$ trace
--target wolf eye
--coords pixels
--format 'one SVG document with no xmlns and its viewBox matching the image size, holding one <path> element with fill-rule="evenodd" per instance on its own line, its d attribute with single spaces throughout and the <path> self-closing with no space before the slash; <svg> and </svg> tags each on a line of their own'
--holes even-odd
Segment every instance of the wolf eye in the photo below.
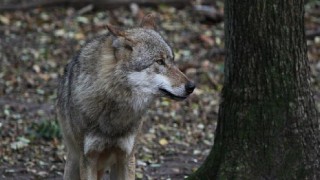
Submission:
<svg viewBox="0 0 320 180">
<path fill-rule="evenodd" d="M 162 59 L 157 60 L 155 61 L 160 65 L 165 65 L 165 61 Z"/>
</svg>

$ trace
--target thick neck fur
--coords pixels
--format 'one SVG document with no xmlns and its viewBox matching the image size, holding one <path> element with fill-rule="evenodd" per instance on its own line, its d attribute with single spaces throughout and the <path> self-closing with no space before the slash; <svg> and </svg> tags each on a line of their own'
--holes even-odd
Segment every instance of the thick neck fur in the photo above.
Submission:
<svg viewBox="0 0 320 180">
<path fill-rule="evenodd" d="M 90 118 L 92 123 L 95 124 L 94 121 L 99 121 L 99 127 L 107 131 L 121 121 L 126 121 L 128 126 L 139 126 L 141 120 L 139 120 L 145 109 L 152 101 L 153 97 L 147 94 L 133 90 L 128 81 L 127 77 L 128 73 L 120 62 L 117 62 L 114 56 L 114 51 L 111 45 L 111 38 L 106 37 L 105 41 L 94 41 L 85 46 L 87 49 L 85 54 L 81 54 L 79 59 L 83 65 L 81 70 L 89 73 L 82 73 L 77 77 L 75 95 L 75 103 L 86 116 Z M 99 57 L 93 57 L 90 55 L 94 50 L 99 51 Z M 95 64 L 95 66 L 91 66 L 89 65 Z"/>
</svg>

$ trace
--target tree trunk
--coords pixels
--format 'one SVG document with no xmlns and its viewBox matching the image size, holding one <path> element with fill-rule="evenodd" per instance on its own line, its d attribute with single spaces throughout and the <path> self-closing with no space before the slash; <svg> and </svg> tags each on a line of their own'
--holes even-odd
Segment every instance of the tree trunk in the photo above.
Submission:
<svg viewBox="0 0 320 180">
<path fill-rule="evenodd" d="M 222 101 L 220 106 L 218 123 L 214 145 L 210 154 L 204 163 L 189 179 L 316 179 L 320 179 L 320 138 L 319 121 L 310 85 L 310 71 L 306 53 L 306 47 L 304 31 L 304 0 L 225 0 L 225 27 L 226 45 L 225 80 L 222 92 Z"/>
</svg>

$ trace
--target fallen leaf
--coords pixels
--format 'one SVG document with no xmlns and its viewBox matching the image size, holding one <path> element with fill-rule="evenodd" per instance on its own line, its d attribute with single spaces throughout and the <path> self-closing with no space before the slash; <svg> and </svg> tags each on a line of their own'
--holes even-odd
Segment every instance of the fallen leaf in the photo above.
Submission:
<svg viewBox="0 0 320 180">
<path fill-rule="evenodd" d="M 159 140 L 159 144 L 163 146 L 166 146 L 168 143 L 169 142 L 165 139 L 163 138 Z"/>
<path fill-rule="evenodd" d="M 39 73 L 41 71 L 40 66 L 35 64 L 34 66 L 33 64 L 33 70 L 37 73 Z"/>
<path fill-rule="evenodd" d="M 0 15 L 0 22 L 6 25 L 9 25 L 10 23 L 10 19 L 8 17 Z"/>
<path fill-rule="evenodd" d="M 19 136 L 18 141 L 12 142 L 10 145 L 11 149 L 17 150 L 18 149 L 24 148 L 24 147 L 28 146 L 28 145 L 30 142 L 30 140 L 24 137 L 20 137 Z"/>
<path fill-rule="evenodd" d="M 77 40 L 81 40 L 85 39 L 85 35 L 84 34 L 79 32 L 80 33 L 76 33 L 75 36 L 76 41 Z"/>
<path fill-rule="evenodd" d="M 213 46 L 215 42 L 211 37 L 203 34 L 201 36 L 200 34 L 200 39 L 206 43 L 210 46 Z"/>
</svg>

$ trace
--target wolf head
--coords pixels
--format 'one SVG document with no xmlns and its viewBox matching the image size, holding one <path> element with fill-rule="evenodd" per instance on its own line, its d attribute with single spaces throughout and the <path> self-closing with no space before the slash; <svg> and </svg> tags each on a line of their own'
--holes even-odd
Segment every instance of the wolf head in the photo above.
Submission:
<svg viewBox="0 0 320 180">
<path fill-rule="evenodd" d="M 128 81 L 133 91 L 144 95 L 161 96 L 166 96 L 172 99 L 178 100 L 182 100 L 192 93 L 195 88 L 195 84 L 186 77 L 176 66 L 174 62 L 174 55 L 171 48 L 156 30 L 156 20 L 155 15 L 151 14 L 145 17 L 142 21 L 140 27 L 126 30 L 123 30 L 113 26 L 108 25 L 109 30 L 113 36 L 112 45 L 115 50 L 115 56 L 118 62 L 122 64 L 123 69 L 126 69 Z"/>
</svg>

